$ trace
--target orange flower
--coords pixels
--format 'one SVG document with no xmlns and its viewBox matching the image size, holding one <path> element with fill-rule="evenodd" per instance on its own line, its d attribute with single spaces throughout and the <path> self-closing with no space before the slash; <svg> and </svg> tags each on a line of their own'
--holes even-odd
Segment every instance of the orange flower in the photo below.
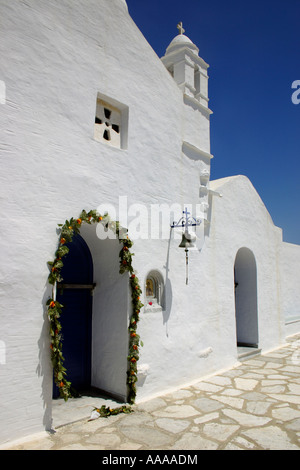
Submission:
<svg viewBox="0 0 300 470">
<path fill-rule="evenodd" d="M 53 301 L 51 301 L 49 306 L 51 307 L 49 308 L 54 308 L 55 306 L 55 302 Z"/>
<path fill-rule="evenodd" d="M 82 219 L 78 218 L 77 221 L 77 222 L 80 226 L 82 222 Z"/>
<path fill-rule="evenodd" d="M 131 337 L 136 337 L 136 333 L 131 333 Z"/>
<path fill-rule="evenodd" d="M 137 345 L 133 345 L 133 349 L 136 350 L 138 349 L 138 346 Z"/>
<path fill-rule="evenodd" d="M 102 221 L 102 218 L 101 215 L 98 219 L 99 222 Z"/>
<path fill-rule="evenodd" d="M 63 386 L 64 388 L 64 384 L 63 381 L 61 381 L 59 386 L 62 388 Z"/>
<path fill-rule="evenodd" d="M 65 238 L 61 238 L 60 243 L 63 244 L 66 242 Z"/>
<path fill-rule="evenodd" d="M 136 360 L 133 356 L 133 358 L 131 358 L 131 362 L 134 363 L 136 362 Z"/>
</svg>

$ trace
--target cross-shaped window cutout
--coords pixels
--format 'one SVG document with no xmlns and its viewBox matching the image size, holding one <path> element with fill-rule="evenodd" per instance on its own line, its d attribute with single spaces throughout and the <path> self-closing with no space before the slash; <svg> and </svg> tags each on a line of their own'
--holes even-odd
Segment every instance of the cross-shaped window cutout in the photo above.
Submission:
<svg viewBox="0 0 300 470">
<path fill-rule="evenodd" d="M 105 143 L 115 147 L 120 148 L 121 146 L 120 131 L 121 133 L 121 111 L 115 107 L 108 103 L 98 98 L 97 103 L 95 121 L 95 125 L 94 134 L 95 140 Z"/>
</svg>

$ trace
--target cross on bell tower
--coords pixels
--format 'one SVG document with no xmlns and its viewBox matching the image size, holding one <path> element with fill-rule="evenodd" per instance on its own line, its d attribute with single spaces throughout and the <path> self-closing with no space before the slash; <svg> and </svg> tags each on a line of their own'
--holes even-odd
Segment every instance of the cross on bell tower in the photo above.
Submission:
<svg viewBox="0 0 300 470">
<path fill-rule="evenodd" d="M 183 27 L 183 23 L 181 21 L 179 24 L 178 22 L 177 28 L 179 32 L 180 35 L 184 34 L 185 31 Z"/>
</svg>

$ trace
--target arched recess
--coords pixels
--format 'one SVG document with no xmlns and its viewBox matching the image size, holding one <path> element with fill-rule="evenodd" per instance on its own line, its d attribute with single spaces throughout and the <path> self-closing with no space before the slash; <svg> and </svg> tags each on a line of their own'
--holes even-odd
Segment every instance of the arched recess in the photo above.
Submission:
<svg viewBox="0 0 300 470">
<path fill-rule="evenodd" d="M 257 348 L 259 343 L 258 320 L 257 293 L 257 274 L 256 261 L 253 252 L 249 249 L 245 247 L 238 250 L 235 260 L 234 271 L 235 304 L 236 330 L 237 345 Z"/>
<path fill-rule="evenodd" d="M 152 270 L 147 274 L 145 282 L 145 311 L 150 312 L 162 311 L 164 309 L 164 305 L 165 301 L 164 300 L 165 296 L 164 289 L 164 282 L 163 277 L 160 272 L 156 270 Z"/>
<path fill-rule="evenodd" d="M 95 209 L 88 212 L 83 210 L 77 219 L 72 218 L 59 225 L 60 229 L 58 247 L 56 251 L 54 260 L 48 263 L 50 270 L 48 282 L 53 285 L 52 296 L 47 302 L 48 314 L 50 326 L 50 339 L 51 357 L 55 383 L 58 388 L 60 396 L 66 400 L 72 396 L 72 383 L 69 379 L 63 353 L 63 328 L 61 320 L 64 314 L 64 307 L 57 295 L 57 289 L 64 280 L 62 274 L 65 260 L 70 251 L 68 246 L 75 240 L 80 240 L 78 236 L 83 225 L 102 224 L 105 230 L 115 234 L 114 240 L 115 246 L 113 250 L 115 255 L 119 254 L 119 275 L 129 274 L 129 283 L 131 290 L 131 309 L 129 321 L 126 325 L 128 330 L 128 336 L 126 341 L 125 362 L 127 361 L 126 380 L 127 403 L 134 403 L 136 394 L 137 370 L 137 364 L 139 357 L 140 338 L 137 332 L 137 327 L 140 311 L 143 306 L 140 300 L 141 291 L 139 281 L 133 270 L 131 248 L 133 243 L 127 235 L 127 230 L 121 227 L 118 222 L 111 221 L 107 213 L 102 217 Z M 115 365 L 111 362 L 105 358 L 107 377 Z M 118 327 L 115 323 L 115 330 L 111 329 L 107 332 L 108 336 L 113 336 Z M 102 349 L 100 356 L 105 356 L 106 352 Z M 98 357 L 98 365 L 101 358 Z"/>
</svg>

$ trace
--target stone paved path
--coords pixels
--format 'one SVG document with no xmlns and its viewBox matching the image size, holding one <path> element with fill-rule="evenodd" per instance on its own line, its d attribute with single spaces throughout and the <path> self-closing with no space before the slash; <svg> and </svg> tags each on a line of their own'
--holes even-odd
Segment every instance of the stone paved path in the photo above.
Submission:
<svg viewBox="0 0 300 470">
<path fill-rule="evenodd" d="M 16 450 L 142 450 L 257 450 L 263 449 L 278 450 L 300 450 L 300 335 L 284 347 L 266 355 L 258 356 L 242 363 L 237 367 L 218 375 L 212 376 L 193 385 L 175 392 L 133 407 L 134 412 L 130 414 L 121 414 L 91 421 L 85 420 L 58 428 L 54 434 L 47 434 L 43 437 L 9 448 Z"/>
</svg>

